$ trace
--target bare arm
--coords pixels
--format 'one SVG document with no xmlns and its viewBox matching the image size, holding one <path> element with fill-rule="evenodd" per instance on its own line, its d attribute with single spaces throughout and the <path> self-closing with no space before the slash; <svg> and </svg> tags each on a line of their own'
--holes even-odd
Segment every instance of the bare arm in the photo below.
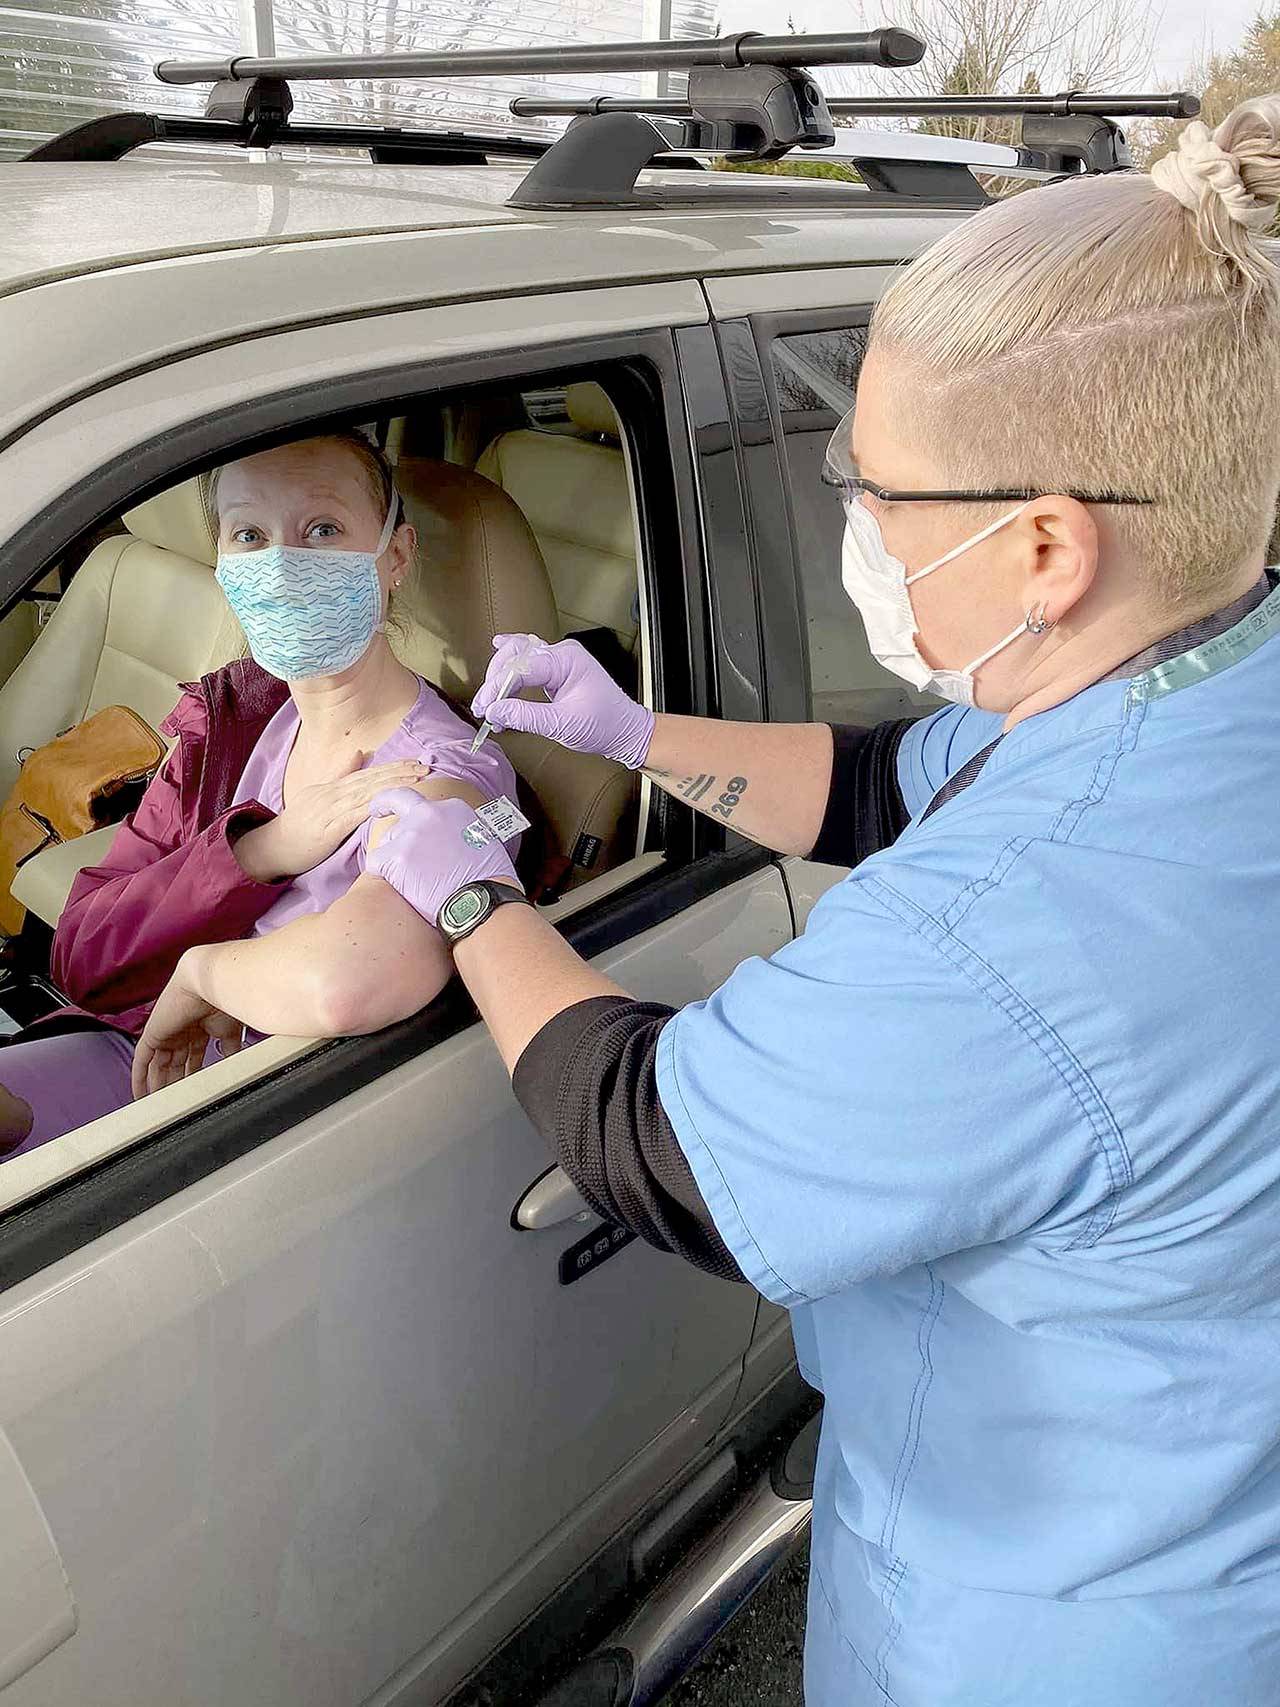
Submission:
<svg viewBox="0 0 1280 1707">
<path fill-rule="evenodd" d="M 267 936 L 194 950 L 190 977 L 194 993 L 254 1030 L 267 1034 L 327 1036 L 367 1034 L 411 1015 L 437 995 L 451 975 L 449 956 L 436 932 L 383 879 L 363 873 L 347 893 L 322 913 L 298 919 Z M 461 798 L 474 807 L 484 798 L 473 785 L 442 774 L 413 785 L 427 799 Z M 370 828 L 370 848 L 376 847 L 397 821 L 393 815 L 376 819 Z"/>
<path fill-rule="evenodd" d="M 219 1039 L 225 1053 L 238 1049 L 243 1025 L 265 1034 L 329 1037 L 369 1033 L 416 1013 L 441 990 L 452 972 L 449 957 L 436 931 L 382 878 L 366 871 L 323 913 L 299 918 L 264 937 L 188 948 L 152 1009 L 135 1053 L 132 1074 L 134 1096 L 142 1096 L 200 1069 L 210 1037 Z M 456 779 L 443 776 L 417 785 L 437 800 L 459 795 L 472 809 L 477 791 Z M 371 825 L 371 846 L 396 819 L 390 816 Z"/>
<path fill-rule="evenodd" d="M 829 726 L 733 724 L 695 718 L 658 715 L 646 764 L 663 772 L 662 785 L 705 812 L 724 794 L 738 796 L 713 817 L 777 850 L 807 854 L 818 844 L 819 857 L 851 865 L 895 840 L 909 816 L 897 783 L 896 752 L 907 723 L 883 724 L 867 731 L 840 729 L 834 738 Z M 510 1071 L 534 1036 L 562 1011 L 592 998 L 628 994 L 583 961 L 545 920 L 528 908 L 502 907 L 453 949 L 455 962 Z M 732 771 L 724 788 L 719 778 Z"/>
<path fill-rule="evenodd" d="M 491 1034 L 509 1073 L 527 1045 L 548 1021 L 563 1010 L 594 996 L 628 995 L 620 986 L 596 971 L 569 946 L 550 923 L 529 906 L 510 906 L 497 909 L 474 933 L 454 946 L 454 962 Z"/>
<path fill-rule="evenodd" d="M 813 847 L 821 828 L 831 789 L 833 748 L 831 729 L 825 724 L 757 724 L 658 714 L 643 771 L 661 788 L 752 841 L 781 853 L 807 855 Z"/>
<path fill-rule="evenodd" d="M 471 709 L 498 728 L 538 733 L 575 751 L 595 753 L 646 772 L 661 788 L 759 844 L 783 853 L 808 854 L 819 836 L 831 791 L 834 740 L 827 725 L 742 723 L 655 713 L 633 701 L 579 642 L 571 638 L 552 645 L 521 635 L 495 637 L 495 655 Z M 512 697 L 516 689 L 543 688 L 545 700 Z"/>
<path fill-rule="evenodd" d="M 334 1036 L 369 1033 L 418 1011 L 442 989 L 450 974 L 449 956 L 436 932 L 382 879 L 365 874 L 323 913 L 297 919 L 264 937 L 188 950 L 179 973 L 197 997 L 265 1035 Z"/>
<path fill-rule="evenodd" d="M 824 857 L 839 857 L 851 864 L 894 839 L 906 817 L 898 793 L 894 755 L 905 723 L 865 732 L 842 731 L 840 752 L 830 726 L 748 724 L 660 714 L 655 720 L 644 769 L 669 792 L 774 850 L 808 855 L 824 831 Z M 502 907 L 453 949 L 455 962 L 510 1072 L 537 1032 L 564 1010 L 594 997 L 628 994 L 581 959 L 549 924 L 530 908 Z M 825 823 L 832 795 L 833 771 L 844 767 L 837 779 L 841 802 L 847 789 L 849 826 L 834 838 Z M 849 755 L 877 752 L 863 777 L 849 771 Z M 835 853 L 825 853 L 825 843 L 835 839 L 845 844 Z M 875 799 L 887 788 L 897 805 Z"/>
</svg>

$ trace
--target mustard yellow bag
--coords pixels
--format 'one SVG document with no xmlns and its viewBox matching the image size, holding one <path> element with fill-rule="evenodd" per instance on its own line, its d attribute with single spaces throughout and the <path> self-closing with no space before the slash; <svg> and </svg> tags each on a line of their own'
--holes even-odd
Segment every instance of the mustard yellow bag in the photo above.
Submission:
<svg viewBox="0 0 1280 1707">
<path fill-rule="evenodd" d="M 26 756 L 16 783 L 0 811 L 0 932 L 15 936 L 21 929 L 26 910 L 9 893 L 18 866 L 45 848 L 125 817 L 133 808 L 163 760 L 166 743 L 135 711 L 120 705 L 106 707 Z"/>
</svg>

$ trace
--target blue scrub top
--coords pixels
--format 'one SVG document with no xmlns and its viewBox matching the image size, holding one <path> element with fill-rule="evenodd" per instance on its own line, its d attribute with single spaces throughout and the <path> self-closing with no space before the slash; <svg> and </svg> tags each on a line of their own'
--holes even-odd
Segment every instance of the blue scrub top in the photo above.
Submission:
<svg viewBox="0 0 1280 1707">
<path fill-rule="evenodd" d="M 1280 645 L 1280 590 L 1223 637 L 1134 679 L 1101 683 L 1010 731 L 971 785 L 922 822 L 921 813 L 943 781 L 999 732 L 1000 717 L 950 707 L 912 729 L 900 751 L 900 781 L 914 820 L 893 847 L 866 860 L 815 907 L 803 936 L 770 959 L 746 961 L 711 999 L 681 1011 L 661 1035 L 659 1093 L 719 1231 L 745 1274 L 767 1297 L 791 1307 L 801 1370 L 827 1396 L 816 1499 L 806 1676 L 808 1707 L 1276 1707 L 1280 1700 Z"/>
</svg>

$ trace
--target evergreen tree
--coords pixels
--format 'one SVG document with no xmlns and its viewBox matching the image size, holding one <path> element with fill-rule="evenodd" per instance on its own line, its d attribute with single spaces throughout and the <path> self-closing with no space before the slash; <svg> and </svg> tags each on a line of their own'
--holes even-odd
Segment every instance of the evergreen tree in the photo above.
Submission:
<svg viewBox="0 0 1280 1707">
<path fill-rule="evenodd" d="M 1201 93 L 1202 106 L 1201 119 L 1212 129 L 1242 101 L 1255 96 L 1280 92 L 1280 10 L 1257 13 L 1237 48 L 1211 55 L 1206 62 L 1191 65 L 1179 86 Z M 1136 162 L 1147 166 L 1172 147 L 1183 125 L 1172 121 L 1148 121 L 1135 129 L 1131 139 Z"/>
</svg>

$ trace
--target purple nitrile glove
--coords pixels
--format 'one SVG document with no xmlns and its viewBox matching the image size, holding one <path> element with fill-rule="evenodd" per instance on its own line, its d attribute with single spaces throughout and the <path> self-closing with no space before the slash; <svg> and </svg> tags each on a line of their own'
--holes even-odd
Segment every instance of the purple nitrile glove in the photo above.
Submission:
<svg viewBox="0 0 1280 1707">
<path fill-rule="evenodd" d="M 430 801 L 411 788 L 398 788 L 375 795 L 370 808 L 370 826 L 379 817 L 395 815 L 398 821 L 366 858 L 365 872 L 383 878 L 433 927 L 442 906 L 453 892 L 468 882 L 488 879 L 524 889 L 502 842 L 492 841 L 475 848 L 463 838 L 463 830 L 475 820 L 475 809 L 457 797 Z"/>
<path fill-rule="evenodd" d="M 644 766 L 654 728 L 654 714 L 630 698 L 580 643 L 571 638 L 552 645 L 529 635 L 496 635 L 494 658 L 471 705 L 475 716 L 488 719 L 495 728 L 537 733 L 575 751 L 598 754 L 635 770 Z M 505 698 L 496 698 L 509 667 L 523 651 L 529 652 Z M 526 687 L 542 687 L 548 692 L 550 704 L 510 697 Z"/>
</svg>

